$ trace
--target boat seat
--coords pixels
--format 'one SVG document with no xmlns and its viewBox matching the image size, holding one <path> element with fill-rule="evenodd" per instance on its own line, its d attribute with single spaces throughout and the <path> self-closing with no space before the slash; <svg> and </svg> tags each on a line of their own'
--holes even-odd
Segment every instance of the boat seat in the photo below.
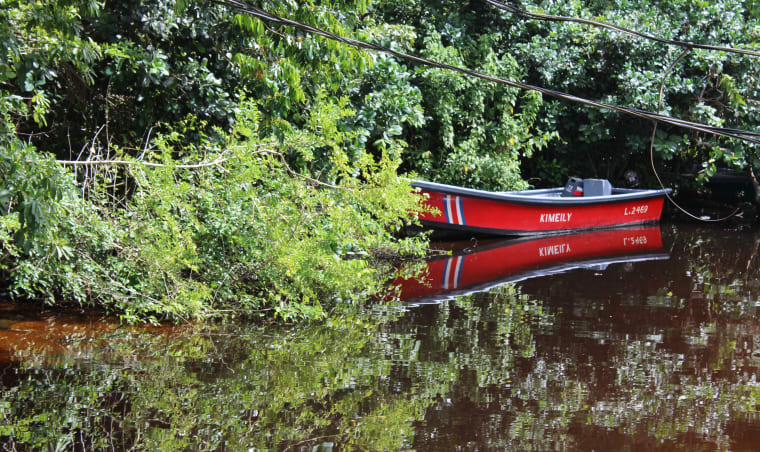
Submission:
<svg viewBox="0 0 760 452">
<path fill-rule="evenodd" d="M 608 180 L 604 179 L 583 179 L 583 196 L 610 196 L 612 193 L 612 188 L 611 184 Z"/>
</svg>

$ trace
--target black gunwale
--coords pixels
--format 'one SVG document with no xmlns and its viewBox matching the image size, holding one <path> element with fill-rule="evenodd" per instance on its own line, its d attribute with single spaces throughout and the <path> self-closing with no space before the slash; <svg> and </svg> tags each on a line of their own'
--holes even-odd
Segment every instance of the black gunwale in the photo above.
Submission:
<svg viewBox="0 0 760 452">
<path fill-rule="evenodd" d="M 607 196 L 567 197 L 547 196 L 561 191 L 563 187 L 555 188 L 520 191 L 500 192 L 473 189 L 445 184 L 416 180 L 411 181 L 412 187 L 428 191 L 507 203 L 526 205 L 565 207 L 591 205 L 654 199 L 665 196 L 670 193 L 672 189 L 632 189 L 614 188 L 612 194 Z"/>
</svg>

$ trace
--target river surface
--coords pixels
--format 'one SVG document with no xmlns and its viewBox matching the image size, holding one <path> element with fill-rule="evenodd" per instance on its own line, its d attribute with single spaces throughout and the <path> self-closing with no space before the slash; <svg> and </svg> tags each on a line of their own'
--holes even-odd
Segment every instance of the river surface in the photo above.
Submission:
<svg viewBox="0 0 760 452">
<path fill-rule="evenodd" d="M 660 227 L 515 241 L 480 240 L 436 245 L 454 252 L 428 263 L 421 280 L 399 278 L 396 282 L 407 303 L 381 303 L 350 310 L 318 324 L 264 326 L 243 322 L 181 327 L 124 327 L 111 319 L 75 312 L 41 311 L 36 307 L 0 303 L 0 444 L 9 450 L 283 450 L 306 451 L 355 450 L 600 450 L 759 450 L 760 442 L 760 231 L 665 225 Z"/>
</svg>

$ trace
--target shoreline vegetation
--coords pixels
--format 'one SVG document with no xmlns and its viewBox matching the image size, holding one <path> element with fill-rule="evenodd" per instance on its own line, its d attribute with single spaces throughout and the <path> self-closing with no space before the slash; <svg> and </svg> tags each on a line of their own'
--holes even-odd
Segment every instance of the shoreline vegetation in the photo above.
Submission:
<svg viewBox="0 0 760 452">
<path fill-rule="evenodd" d="M 319 103 L 313 126 L 322 133 L 300 130 L 278 142 L 245 139 L 259 121 L 255 106 L 251 101 L 243 111 L 248 119 L 240 118 L 217 152 L 207 150 L 211 143 L 186 151 L 190 157 L 180 162 L 170 156 L 172 149 L 185 142 L 182 133 L 156 135 L 152 152 L 159 164 L 148 165 L 133 159 L 118 167 L 93 159 L 85 198 L 71 171 L 27 147 L 17 149 L 15 161 L 3 161 L 21 186 L 45 195 L 43 207 L 31 212 L 38 219 L 35 230 L 22 229 L 18 214 L 4 215 L 1 229 L 6 238 L 20 233 L 20 242 L 4 241 L 5 257 L 22 257 L 15 268 L 3 268 L 14 273 L 13 293 L 47 297 L 47 303 L 55 304 L 59 297 L 86 305 L 98 305 L 120 313 L 123 320 L 197 319 L 229 314 L 258 316 L 270 311 L 283 320 L 322 318 L 336 303 L 351 304 L 379 294 L 393 266 L 372 258 L 374 254 L 419 256 L 425 249 L 425 236 L 399 238 L 397 232 L 422 208 L 421 199 L 397 173 L 398 162 L 383 155 L 377 162 L 370 156 L 349 168 L 340 162 L 346 157 L 332 141 L 344 139 L 325 114 L 338 106 Z M 293 171 L 277 149 L 328 149 L 336 182 L 329 185 Z M 127 166 L 130 187 L 128 193 L 115 197 L 112 183 Z M 21 171 L 30 167 L 47 176 L 42 181 L 29 177 Z M 216 163 L 212 165 L 182 165 L 194 158 Z"/>
<path fill-rule="evenodd" d="M 333 311 L 378 297 L 395 269 L 387 256 L 419 257 L 429 251 L 427 237 L 400 234 L 424 205 L 405 177 L 418 177 L 476 188 L 508 190 L 561 185 L 570 174 L 606 178 L 622 186 L 629 171 L 639 175 L 637 183 L 655 186 L 648 158 L 652 123 L 610 112 L 544 99 L 540 94 L 360 50 L 299 30 L 257 19 L 207 1 L 151 0 L 137 3 L 90 0 L 6 0 L 0 11 L 0 290 L 14 297 L 102 308 L 128 322 L 185 321 L 231 315 L 297 320 L 321 319 Z M 718 127 L 757 130 L 760 123 L 760 67 L 751 56 L 695 50 L 683 59 L 667 46 L 577 24 L 528 20 L 479 1 L 429 0 L 343 0 L 298 4 L 277 0 L 265 4 L 271 13 L 345 37 L 508 80 L 518 80 L 608 102 L 662 113 Z M 617 0 L 605 6 L 577 0 L 523 2 L 524 10 L 613 22 L 633 30 L 661 30 L 664 39 L 686 42 L 715 42 L 750 49 L 760 49 L 760 10 L 748 0 L 669 0 L 654 8 L 636 0 Z M 759 188 L 760 158 L 758 146 L 664 125 L 654 135 L 652 164 L 676 175 L 698 169 L 695 181 L 669 180 L 677 192 L 699 190 L 721 167 L 744 171 Z M 746 202 L 757 204 L 760 195 L 746 193 Z"/>
</svg>

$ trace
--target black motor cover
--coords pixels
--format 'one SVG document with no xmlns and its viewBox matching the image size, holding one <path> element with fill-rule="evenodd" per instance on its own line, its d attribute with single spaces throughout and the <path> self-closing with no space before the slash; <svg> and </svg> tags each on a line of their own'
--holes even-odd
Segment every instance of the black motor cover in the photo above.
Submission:
<svg viewBox="0 0 760 452">
<path fill-rule="evenodd" d="M 575 177 L 570 177 L 564 187 L 561 193 L 561 197 L 583 196 L 583 180 L 579 178 Z"/>
</svg>

